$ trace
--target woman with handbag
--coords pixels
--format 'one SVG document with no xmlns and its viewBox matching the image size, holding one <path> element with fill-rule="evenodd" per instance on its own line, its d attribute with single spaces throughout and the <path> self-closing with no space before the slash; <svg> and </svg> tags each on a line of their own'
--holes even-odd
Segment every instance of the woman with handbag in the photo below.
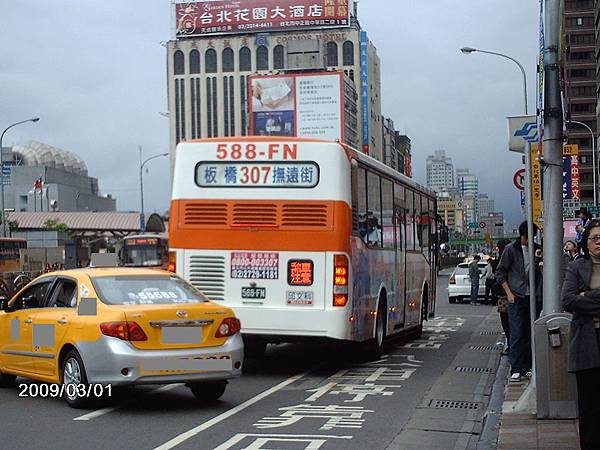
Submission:
<svg viewBox="0 0 600 450">
<path fill-rule="evenodd" d="M 577 382 L 578 398 L 580 446 L 584 450 L 600 448 L 600 370 L 600 220 L 592 220 L 581 236 L 580 247 L 583 255 L 569 264 L 567 268 L 561 296 L 565 311 L 572 313 L 569 365 L 569 371 L 575 374 Z"/>
</svg>

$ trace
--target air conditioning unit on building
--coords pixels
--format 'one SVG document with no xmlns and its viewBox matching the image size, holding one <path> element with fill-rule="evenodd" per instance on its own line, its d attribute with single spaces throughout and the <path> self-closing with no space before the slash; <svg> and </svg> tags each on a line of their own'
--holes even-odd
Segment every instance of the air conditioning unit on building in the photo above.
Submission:
<svg viewBox="0 0 600 450">
<path fill-rule="evenodd" d="M 288 41 L 287 45 L 287 70 L 321 70 L 325 69 L 325 55 L 324 48 L 320 40 L 316 39 L 309 39 L 305 40 Z"/>
</svg>

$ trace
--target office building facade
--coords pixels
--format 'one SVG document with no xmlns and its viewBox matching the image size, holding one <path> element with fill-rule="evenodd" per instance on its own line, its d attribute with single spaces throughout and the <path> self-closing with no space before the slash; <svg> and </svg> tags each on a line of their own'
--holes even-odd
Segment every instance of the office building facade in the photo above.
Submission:
<svg viewBox="0 0 600 450">
<path fill-rule="evenodd" d="M 444 150 L 437 150 L 434 154 L 427 157 L 426 162 L 426 181 L 427 187 L 438 192 L 442 192 L 444 190 L 452 187 L 455 185 L 454 178 L 454 167 L 451 158 L 447 157 Z"/>
</svg>

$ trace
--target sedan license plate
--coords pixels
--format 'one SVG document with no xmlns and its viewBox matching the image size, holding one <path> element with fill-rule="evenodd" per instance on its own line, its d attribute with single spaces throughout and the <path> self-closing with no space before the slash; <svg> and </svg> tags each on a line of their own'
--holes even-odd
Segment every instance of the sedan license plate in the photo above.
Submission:
<svg viewBox="0 0 600 450">
<path fill-rule="evenodd" d="M 244 299 L 266 299 L 266 288 L 262 287 L 241 287 L 241 297 Z"/>
</svg>

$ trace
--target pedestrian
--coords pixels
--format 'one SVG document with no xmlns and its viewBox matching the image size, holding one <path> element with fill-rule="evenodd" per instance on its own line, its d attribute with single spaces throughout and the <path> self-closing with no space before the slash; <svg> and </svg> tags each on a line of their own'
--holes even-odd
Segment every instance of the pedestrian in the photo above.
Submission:
<svg viewBox="0 0 600 450">
<path fill-rule="evenodd" d="M 567 240 L 564 245 L 563 250 L 564 250 L 565 262 L 566 263 L 570 262 L 574 260 L 579 256 L 577 250 L 577 244 L 572 240 Z"/>
<path fill-rule="evenodd" d="M 531 351 L 531 324 L 529 299 L 530 289 L 534 289 L 536 296 L 541 298 L 541 282 L 540 266 L 533 257 L 529 255 L 527 221 L 520 223 L 518 238 L 506 246 L 496 270 L 496 280 L 503 288 L 506 294 L 508 303 L 508 313 L 510 333 L 509 348 L 509 358 L 511 365 L 511 375 L 509 381 L 514 382 L 520 381 L 523 375 L 526 379 L 531 377 L 532 358 Z M 529 268 L 532 263 L 536 266 L 536 286 L 529 286 Z M 534 235 L 537 234 L 537 226 L 533 223 Z M 535 244 L 536 249 L 541 248 Z"/>
<path fill-rule="evenodd" d="M 481 273 L 478 264 L 481 258 L 478 254 L 475 254 L 472 261 L 468 267 L 469 271 L 469 275 L 471 283 L 471 288 L 470 299 L 472 305 L 476 305 L 479 289 L 479 282 Z"/>
<path fill-rule="evenodd" d="M 485 303 L 494 304 L 496 303 L 496 296 L 493 288 L 496 283 L 495 278 L 494 272 L 494 268 L 495 262 L 493 258 L 489 257 L 487 260 L 487 264 L 484 270 L 483 278 L 485 279 L 485 294 L 484 301 Z"/>
<path fill-rule="evenodd" d="M 577 383 L 578 397 L 580 446 L 582 450 L 599 449 L 600 445 L 600 381 L 600 220 L 592 220 L 584 232 L 581 241 L 582 256 L 568 265 L 562 291 L 561 298 L 565 311 L 572 313 L 569 361 L 569 371 L 575 374 Z"/>
<path fill-rule="evenodd" d="M 508 355 L 510 338 L 510 329 L 508 315 L 508 300 L 505 292 L 501 285 L 496 282 L 493 288 L 497 297 L 497 310 L 500 316 L 501 323 L 505 338 L 505 342 L 502 351 L 502 355 Z M 508 239 L 500 239 L 497 243 L 496 249 L 497 251 L 497 257 L 494 264 L 494 273 L 495 273 L 499 262 L 505 248 L 511 241 Z"/>
</svg>

